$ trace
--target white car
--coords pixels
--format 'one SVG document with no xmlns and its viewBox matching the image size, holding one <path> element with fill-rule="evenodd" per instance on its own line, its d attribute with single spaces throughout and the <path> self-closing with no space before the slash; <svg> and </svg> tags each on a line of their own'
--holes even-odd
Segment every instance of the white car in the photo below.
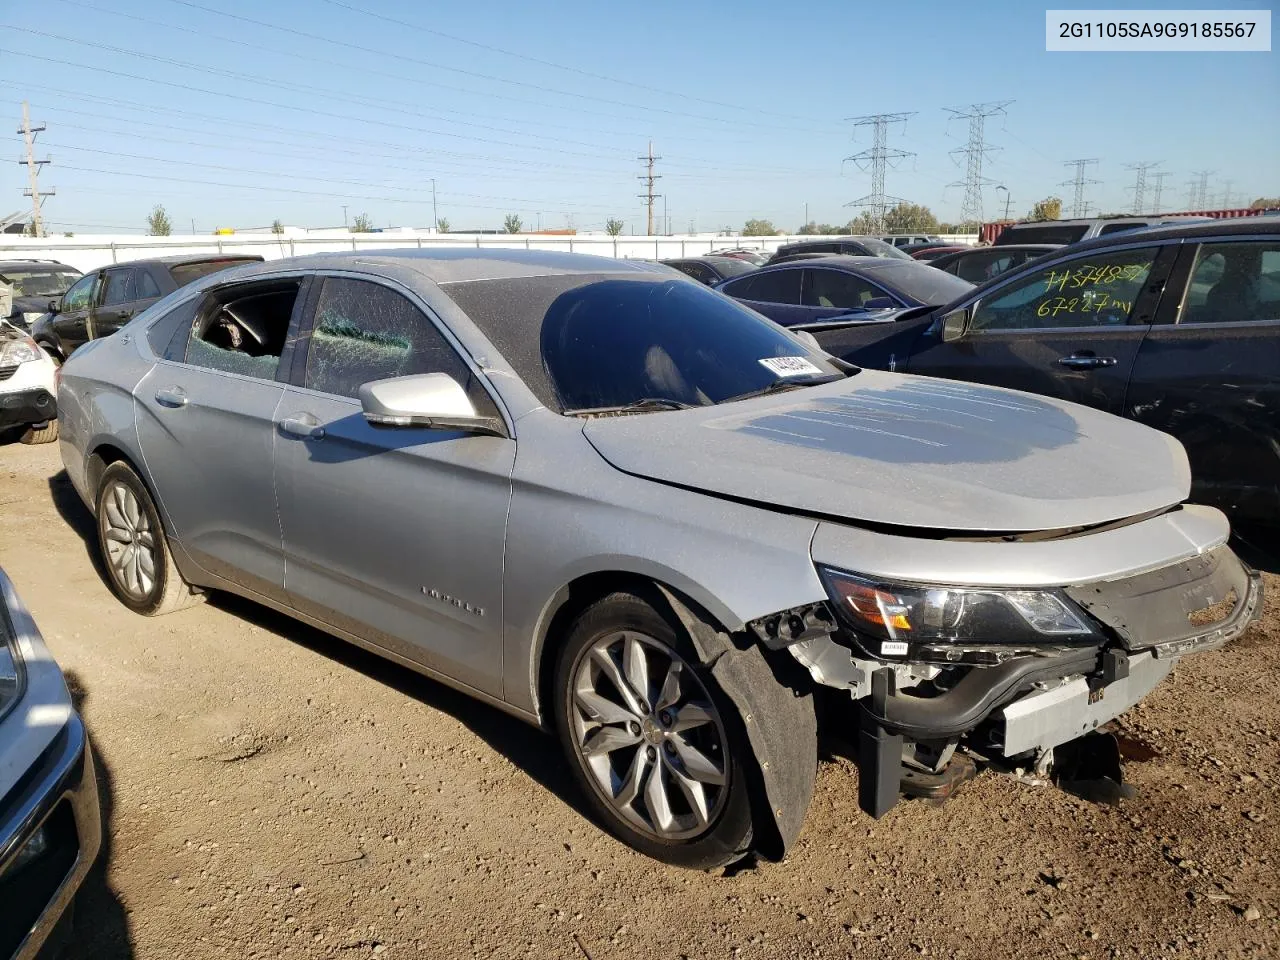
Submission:
<svg viewBox="0 0 1280 960">
<path fill-rule="evenodd" d="M 56 401 L 58 366 L 28 335 L 6 321 L 0 320 L 0 433 L 12 427 L 26 427 L 20 439 L 25 443 L 47 443 L 57 439 Z"/>
</svg>

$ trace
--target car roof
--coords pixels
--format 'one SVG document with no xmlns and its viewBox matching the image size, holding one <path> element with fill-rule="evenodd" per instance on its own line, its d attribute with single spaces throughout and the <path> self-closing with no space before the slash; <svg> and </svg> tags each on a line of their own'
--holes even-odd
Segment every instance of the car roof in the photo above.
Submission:
<svg viewBox="0 0 1280 960">
<path fill-rule="evenodd" d="M 1203 237 L 1230 236 L 1257 234 L 1280 235 L 1280 224 L 1273 219 L 1257 216 L 1201 220 L 1186 223 L 1166 224 L 1108 234 L 1060 248 L 1071 252 L 1131 244 L 1137 241 L 1193 240 Z"/>
<path fill-rule="evenodd" d="M 100 269 L 118 266 L 133 266 L 155 264 L 170 266 L 192 263 L 235 261 L 250 263 L 262 262 L 263 258 L 256 254 L 212 254 L 190 254 L 153 257 L 124 261 L 107 265 Z"/>
<path fill-rule="evenodd" d="M 816 266 L 833 267 L 851 272 L 890 272 L 914 266 L 924 267 L 928 265 L 912 259 L 834 254 L 829 254 L 802 260 L 797 260 L 774 264 L 761 268 L 759 272 L 799 268 L 802 264 L 809 268 Z"/>
<path fill-rule="evenodd" d="M 308 270 L 377 268 L 407 270 L 439 284 L 560 275 L 629 275 L 637 279 L 670 280 L 672 269 L 653 261 L 627 260 L 584 254 L 539 250 L 467 248 L 426 249 L 406 248 L 373 252 L 359 251 L 314 254 L 272 261 L 237 270 L 234 276 L 241 279 L 263 273 L 294 269 Z"/>
<path fill-rule="evenodd" d="M 990 246 L 978 246 L 961 248 L 947 256 L 957 258 L 980 252 L 986 252 L 1000 254 L 1019 251 L 1048 253 L 1063 248 L 1064 244 L 1042 243 L 1028 243 L 1024 244 L 1006 244 Z"/>
<path fill-rule="evenodd" d="M 681 262 L 698 262 L 712 264 L 723 263 L 727 262 L 732 263 L 742 263 L 740 259 L 727 256 L 714 255 L 697 255 L 668 258 L 664 258 L 658 262 L 667 264 Z"/>
<path fill-rule="evenodd" d="M 21 270 L 44 269 L 49 271 L 62 270 L 76 270 L 68 264 L 53 260 L 21 259 L 0 261 L 0 272 Z"/>
</svg>

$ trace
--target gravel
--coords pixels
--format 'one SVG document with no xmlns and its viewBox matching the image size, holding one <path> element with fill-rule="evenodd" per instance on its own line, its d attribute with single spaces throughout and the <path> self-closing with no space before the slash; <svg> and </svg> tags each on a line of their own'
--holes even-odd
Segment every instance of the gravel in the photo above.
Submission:
<svg viewBox="0 0 1280 960">
<path fill-rule="evenodd" d="M 877 823 L 856 810 L 856 770 L 844 758 L 824 762 L 804 832 L 787 862 L 710 875 L 668 868 L 627 850 L 587 819 L 552 740 L 504 714 L 254 604 L 226 597 L 158 620 L 134 616 L 113 599 L 94 568 L 88 516 L 64 478 L 55 446 L 29 447 L 0 440 L 1 564 L 19 587 L 79 699 L 96 749 L 108 819 L 106 858 L 77 905 L 74 958 L 321 957 L 649 958 L 902 957 L 1280 957 L 1280 839 L 1274 785 L 1280 777 L 1280 580 L 1269 578 L 1265 621 L 1223 651 L 1190 656 L 1158 691 L 1121 720 L 1136 799 L 1101 807 L 1057 790 L 984 773 L 941 807 L 906 801 Z"/>
</svg>

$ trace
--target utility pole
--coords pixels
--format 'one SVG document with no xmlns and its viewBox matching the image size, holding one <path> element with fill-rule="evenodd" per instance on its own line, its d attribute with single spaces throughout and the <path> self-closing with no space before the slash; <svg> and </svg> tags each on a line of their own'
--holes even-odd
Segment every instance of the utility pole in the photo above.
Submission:
<svg viewBox="0 0 1280 960">
<path fill-rule="evenodd" d="M 1163 190 L 1163 181 L 1172 174 L 1167 171 L 1162 171 L 1153 174 L 1155 182 L 1154 189 L 1154 196 L 1151 213 L 1159 215 L 1162 211 L 1161 197 Z"/>
<path fill-rule="evenodd" d="M 852 162 L 860 169 L 871 174 L 871 193 L 845 204 L 846 207 L 861 207 L 870 212 L 876 232 L 883 232 L 885 216 L 890 204 L 904 202 L 900 198 L 886 195 L 884 184 L 886 166 L 895 166 L 904 158 L 914 156 L 911 152 L 892 150 L 887 147 L 888 126 L 893 123 L 904 123 L 914 113 L 901 113 L 871 115 L 846 119 L 854 125 L 854 137 L 858 127 L 869 126 L 873 127 L 873 145 L 868 149 L 847 158 L 842 162 Z"/>
<path fill-rule="evenodd" d="M 25 162 L 28 170 L 29 186 L 22 193 L 32 198 L 32 227 L 35 237 L 44 236 L 41 206 L 42 198 L 56 195 L 56 188 L 42 192 L 39 187 L 38 178 L 41 166 L 51 162 L 50 159 L 36 160 L 34 154 L 35 135 L 47 129 L 43 123 L 33 128 L 30 122 L 28 102 L 23 101 L 22 126 L 17 132 L 23 135 L 25 147 L 25 160 L 18 160 L 20 164 Z"/>
<path fill-rule="evenodd" d="M 348 208 L 348 205 L 344 204 L 342 206 L 344 218 L 344 228 L 348 228 L 348 216 L 347 212 Z"/>
<path fill-rule="evenodd" d="M 194 218 L 191 218 L 191 232 L 194 236 L 196 232 Z"/>
<path fill-rule="evenodd" d="M 647 213 L 647 236 L 653 236 L 653 224 L 654 202 L 658 195 L 654 195 L 655 180 L 662 178 L 654 173 L 654 163 L 662 157 L 654 155 L 652 142 L 650 139 L 647 155 L 637 158 L 646 163 L 647 167 L 646 173 L 637 177 L 646 183 L 646 193 L 638 196 L 646 201 Z"/>
<path fill-rule="evenodd" d="M 1235 180 L 1229 179 L 1223 182 L 1222 198 L 1220 202 L 1221 208 L 1230 210 L 1233 198 L 1232 187 Z"/>
<path fill-rule="evenodd" d="M 439 228 L 439 222 L 436 195 L 436 179 L 431 177 L 433 212 L 433 232 L 438 232 Z"/>
<path fill-rule="evenodd" d="M 1125 165 L 1127 169 L 1136 170 L 1136 177 L 1133 189 L 1134 195 L 1132 210 L 1134 215 L 1142 215 L 1145 209 L 1145 191 L 1147 171 L 1157 166 L 1162 161 L 1141 161 Z"/>
<path fill-rule="evenodd" d="M 961 214 L 961 224 L 981 223 L 983 219 L 982 187 L 992 182 L 982 176 L 983 162 L 997 148 L 988 145 L 985 139 L 985 118 L 1004 113 L 1013 100 L 1005 100 L 944 109 L 952 115 L 952 119 L 966 119 L 969 125 L 967 142 L 965 146 L 951 151 L 953 156 L 960 155 L 965 156 L 965 178 L 947 186 L 964 186 L 965 192 Z"/>
<path fill-rule="evenodd" d="M 1064 161 L 1064 166 L 1073 166 L 1077 169 L 1074 178 L 1058 184 L 1062 186 L 1073 186 L 1074 190 L 1071 216 L 1077 218 L 1086 216 L 1086 211 L 1089 205 L 1084 198 L 1084 190 L 1085 186 L 1099 183 L 1100 181 L 1086 178 L 1086 171 L 1089 165 L 1096 165 L 1099 161 L 1095 158 Z"/>
</svg>

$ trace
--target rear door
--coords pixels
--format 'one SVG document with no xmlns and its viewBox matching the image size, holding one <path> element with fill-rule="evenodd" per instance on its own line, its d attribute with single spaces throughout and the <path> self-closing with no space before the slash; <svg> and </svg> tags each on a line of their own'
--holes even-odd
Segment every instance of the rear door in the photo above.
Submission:
<svg viewBox="0 0 1280 960">
<path fill-rule="evenodd" d="M 801 304 L 802 269 L 798 267 L 781 267 L 774 269 L 762 270 L 725 283 L 719 289 L 767 317 L 784 325 L 803 323 L 809 319 L 809 312 Z"/>
<path fill-rule="evenodd" d="M 130 320 L 136 311 L 135 275 L 141 271 L 129 266 L 108 267 L 102 274 L 102 284 L 97 306 L 93 308 L 89 332 L 90 339 L 109 336 Z"/>
<path fill-rule="evenodd" d="M 283 602 L 284 563 L 274 481 L 274 415 L 283 396 L 302 300 L 303 279 L 288 277 L 224 285 L 173 308 L 189 312 L 176 322 L 176 331 L 163 355 L 134 390 L 136 423 L 142 452 L 173 535 L 194 562 L 209 572 L 269 598 Z"/>
<path fill-rule="evenodd" d="M 924 340 L 909 361 L 910 372 L 992 384 L 1070 400 L 1115 413 L 1123 411 L 1126 386 L 1139 347 L 1148 330 L 1177 252 L 1177 244 L 1109 248 L 1028 268 L 969 304 L 971 315 L 968 331 L 958 341 L 944 342 L 935 334 Z"/>
<path fill-rule="evenodd" d="M 289 601 L 296 609 L 388 651 L 495 696 L 501 696 L 502 583 L 506 524 L 516 446 L 514 439 L 441 430 L 374 427 L 364 419 L 356 392 L 363 382 L 435 371 L 447 373 L 465 387 L 478 411 L 502 418 L 475 369 L 420 302 L 406 291 L 368 279 L 331 276 L 324 279 L 306 343 L 305 363 L 295 373 L 276 418 L 277 479 Z"/>
<path fill-rule="evenodd" d="M 1280 236 L 1230 237 L 1185 244 L 1159 319 L 1138 353 L 1125 405 L 1127 415 L 1176 436 L 1185 445 L 1192 466 L 1194 499 L 1223 508 L 1237 526 L 1280 525 Z"/>
</svg>

